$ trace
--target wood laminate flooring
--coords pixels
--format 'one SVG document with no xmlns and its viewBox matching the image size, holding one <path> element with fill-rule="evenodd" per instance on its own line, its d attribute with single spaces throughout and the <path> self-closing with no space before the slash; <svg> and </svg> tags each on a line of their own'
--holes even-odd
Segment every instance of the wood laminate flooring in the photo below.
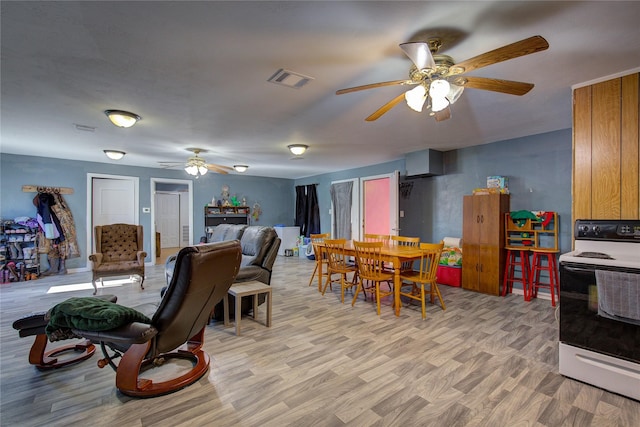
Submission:
<svg viewBox="0 0 640 427">
<path fill-rule="evenodd" d="M 306 286 L 315 263 L 302 258 L 278 257 L 273 271 L 273 322 L 270 328 L 244 317 L 241 336 L 236 336 L 234 326 L 215 321 L 206 328 L 204 349 L 212 356 L 209 373 L 193 385 L 173 394 L 150 399 L 137 399 L 124 396 L 115 389 L 115 373 L 108 367 L 100 370 L 96 365 L 101 351 L 85 362 L 45 373 L 28 364 L 27 356 L 34 337 L 20 338 L 12 326 L 13 321 L 33 311 L 43 311 L 72 296 L 91 296 L 90 271 L 23 282 L 0 285 L 0 426 L 10 426 L 346 426 L 640 426 L 640 403 L 558 375 L 558 325 L 555 311 L 547 300 L 523 301 L 522 296 L 495 297 L 440 285 L 448 310 L 428 304 L 426 321 L 421 319 L 419 305 L 404 305 L 399 318 L 394 316 L 390 300 L 383 300 L 382 315 L 377 317 L 374 303 L 359 298 L 354 307 L 340 303 L 339 287 L 322 297 L 315 286 Z M 165 285 L 162 263 L 148 268 L 144 291 L 136 284 L 107 281 L 99 293 L 117 295 L 119 304 L 131 306 L 160 299 L 159 289 Z M 53 293 L 64 285 L 77 285 L 82 289 Z M 266 315 L 262 306 L 258 316 Z"/>
</svg>

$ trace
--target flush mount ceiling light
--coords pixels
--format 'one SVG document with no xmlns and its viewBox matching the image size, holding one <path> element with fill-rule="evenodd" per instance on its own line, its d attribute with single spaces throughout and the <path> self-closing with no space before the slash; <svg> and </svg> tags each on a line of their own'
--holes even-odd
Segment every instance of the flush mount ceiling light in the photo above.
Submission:
<svg viewBox="0 0 640 427">
<path fill-rule="evenodd" d="M 241 173 L 245 172 L 248 168 L 250 166 L 246 165 L 233 165 L 234 169 L 238 172 Z"/>
<path fill-rule="evenodd" d="M 290 144 L 292 145 L 288 145 L 288 147 L 292 154 L 299 156 L 305 153 L 308 148 L 308 145 L 300 144 Z"/>
<path fill-rule="evenodd" d="M 125 155 L 126 153 L 122 151 L 114 150 L 103 150 L 103 151 L 108 158 L 114 160 L 118 160 L 122 159 Z"/>
<path fill-rule="evenodd" d="M 129 128 L 133 126 L 137 121 L 141 120 L 140 116 L 133 113 L 121 110 L 106 110 L 105 113 L 113 124 L 119 127 L 125 128 Z"/>
</svg>

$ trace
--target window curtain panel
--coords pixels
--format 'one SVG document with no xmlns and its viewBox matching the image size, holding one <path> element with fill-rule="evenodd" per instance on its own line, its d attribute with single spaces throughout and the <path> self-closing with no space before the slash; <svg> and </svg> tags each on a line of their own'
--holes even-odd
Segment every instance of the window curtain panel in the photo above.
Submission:
<svg viewBox="0 0 640 427">
<path fill-rule="evenodd" d="M 334 214 L 334 223 L 333 238 L 343 238 L 348 240 L 352 239 L 351 209 L 352 203 L 352 192 L 353 182 L 351 181 L 333 184 L 331 185 L 330 191 Z"/>
<path fill-rule="evenodd" d="M 300 227 L 300 234 L 306 237 L 310 237 L 310 234 L 316 234 L 320 233 L 320 218 L 318 198 L 317 197 L 316 184 L 310 184 L 305 186 L 296 186 L 296 221 L 295 225 Z"/>
<path fill-rule="evenodd" d="M 306 218 L 307 205 L 306 190 L 306 186 L 295 186 L 296 194 L 296 207 L 295 226 L 298 226 L 300 229 L 300 233 L 302 234 L 305 226 Z"/>
</svg>

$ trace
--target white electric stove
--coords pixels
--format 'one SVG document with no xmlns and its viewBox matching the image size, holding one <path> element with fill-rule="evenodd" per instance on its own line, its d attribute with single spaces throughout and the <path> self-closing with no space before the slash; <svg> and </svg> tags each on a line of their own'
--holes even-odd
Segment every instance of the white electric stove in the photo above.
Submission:
<svg viewBox="0 0 640 427">
<path fill-rule="evenodd" d="M 559 370 L 561 374 L 640 401 L 640 220 L 577 220 L 574 229 L 575 242 L 574 251 L 560 255 L 560 335 Z"/>
</svg>

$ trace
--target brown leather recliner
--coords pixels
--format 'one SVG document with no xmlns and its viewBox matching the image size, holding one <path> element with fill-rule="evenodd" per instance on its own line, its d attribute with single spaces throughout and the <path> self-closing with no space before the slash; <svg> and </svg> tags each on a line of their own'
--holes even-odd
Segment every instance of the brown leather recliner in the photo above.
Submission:
<svg viewBox="0 0 640 427">
<path fill-rule="evenodd" d="M 74 333 L 95 342 L 100 342 L 105 358 L 98 363 L 101 368 L 109 364 L 116 370 L 116 387 L 124 394 L 137 397 L 152 397 L 173 392 L 192 384 L 204 375 L 209 367 L 209 356 L 202 348 L 204 337 L 204 330 L 214 306 L 226 295 L 238 272 L 241 259 L 241 250 L 238 240 L 186 247 L 178 253 L 173 277 L 155 313 L 148 313 L 149 304 L 132 308 L 151 316 L 151 324 L 133 323 L 111 330 L 100 332 L 71 329 Z M 162 364 L 170 358 L 190 359 L 194 367 L 188 372 L 175 378 L 156 383 L 141 376 L 151 368 Z M 115 351 L 115 355 L 108 355 L 106 346 Z M 114 360 L 122 354 L 122 358 L 116 367 Z"/>
<path fill-rule="evenodd" d="M 131 275 L 138 275 L 141 279 L 140 285 L 143 290 L 145 267 L 144 261 L 147 255 L 143 248 L 143 227 L 139 225 L 119 224 L 95 226 L 94 231 L 96 253 L 90 255 L 89 259 L 92 263 L 92 282 L 94 289 L 94 296 L 97 292 L 96 280 L 100 279 L 101 284 L 104 277 Z"/>
</svg>

